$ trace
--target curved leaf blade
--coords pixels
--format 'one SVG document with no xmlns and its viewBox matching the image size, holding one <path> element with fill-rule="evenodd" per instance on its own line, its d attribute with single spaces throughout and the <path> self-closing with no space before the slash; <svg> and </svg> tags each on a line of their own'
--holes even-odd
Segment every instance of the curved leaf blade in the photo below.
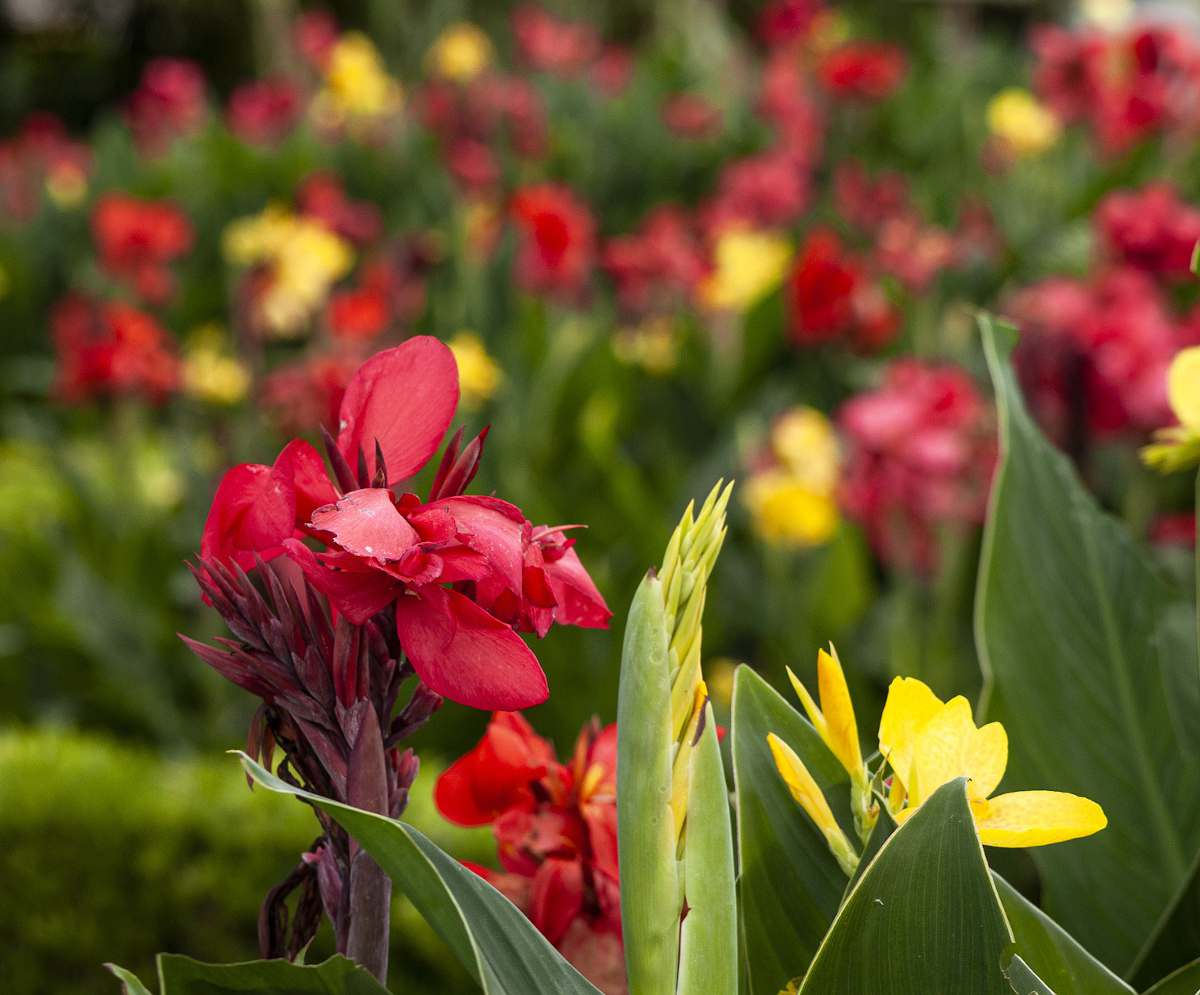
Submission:
<svg viewBox="0 0 1200 995">
<path fill-rule="evenodd" d="M 834 992 L 870 992 L 874 995 L 928 995 L 933 992 L 952 992 L 956 995 L 1012 995 L 1012 989 L 1000 965 L 1012 941 L 974 826 L 966 795 L 965 777 L 942 786 L 915 814 L 889 837 L 838 913 L 799 990 L 799 995 L 827 995 Z"/>
<path fill-rule="evenodd" d="M 1200 959 L 1180 968 L 1145 992 L 1144 995 L 1200 995 Z"/>
<path fill-rule="evenodd" d="M 305 792 L 281 780 L 241 753 L 241 764 L 256 782 L 273 791 L 301 798 L 323 809 L 340 823 L 382 867 L 481 985 L 486 995 L 527 995 L 532 992 L 560 992 L 566 995 L 597 995 L 598 991 L 559 954 L 517 908 L 487 882 L 458 863 L 412 826 Z"/>
<path fill-rule="evenodd" d="M 849 779 L 844 769 L 820 739 L 813 727 L 752 669 L 742 665 L 735 675 L 732 709 L 732 747 L 738 830 L 740 931 L 750 995 L 776 995 L 793 978 L 804 974 L 837 912 L 847 880 L 819 832 L 797 806 L 777 772 L 767 742 L 768 732 L 778 734 L 800 756 L 826 795 L 834 812 L 852 837 L 852 822 L 849 810 Z"/>
<path fill-rule="evenodd" d="M 239 995 L 269 992 L 290 995 L 387 995 L 387 989 L 368 972 L 347 958 L 336 955 L 317 965 L 300 965 L 277 959 L 228 964 L 207 964 L 182 955 L 160 954 L 158 958 L 159 995 Z M 149 995 L 148 991 L 134 975 L 115 965 L 107 965 L 108 969 L 121 980 L 128 995 Z"/>
<path fill-rule="evenodd" d="M 1200 767 L 1178 761 L 1194 753 L 1196 730 L 1179 720 L 1200 708 L 1200 688 L 1189 626 L 1177 625 L 1179 596 L 1156 571 L 1122 526 L 1100 511 L 1065 458 L 1044 439 L 1026 411 L 1001 334 L 986 317 L 980 320 L 998 404 L 1002 450 L 984 542 L 976 604 L 976 636 L 985 678 L 986 716 L 1004 721 L 1012 742 L 1006 788 L 1052 787 L 1096 798 L 1109 816 L 1109 829 L 1093 838 L 1032 851 L 1043 880 L 1046 910 L 1115 971 L 1127 973 L 1165 908 L 1181 886 L 1200 844 Z"/>
</svg>

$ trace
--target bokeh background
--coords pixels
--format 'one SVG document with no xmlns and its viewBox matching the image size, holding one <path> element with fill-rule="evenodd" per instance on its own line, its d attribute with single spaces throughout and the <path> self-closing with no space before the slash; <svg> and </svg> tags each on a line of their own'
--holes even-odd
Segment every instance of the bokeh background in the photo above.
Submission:
<svg viewBox="0 0 1200 995">
<path fill-rule="evenodd" d="M 1190 250 L 1200 236 L 1200 17 L 1189 3 L 670 1 L 547 5 L 264 0 L 7 0 L 0 8 L 0 875 L 0 988 L 17 993 L 112 991 L 100 963 L 112 959 L 143 974 L 159 949 L 220 961 L 253 957 L 258 901 L 316 835 L 304 808 L 248 791 L 226 749 L 241 746 L 254 702 L 190 655 L 176 635 L 220 635 L 188 572 L 217 477 L 234 462 L 269 462 L 290 435 L 316 436 L 359 360 L 412 334 L 435 334 L 456 349 L 465 391 L 458 424 L 492 429 L 476 489 L 515 501 L 533 522 L 582 523 L 577 549 L 617 615 L 611 632 L 558 629 L 537 646 L 553 695 L 529 717 L 564 753 L 587 718 L 614 719 L 622 614 L 643 571 L 657 560 L 683 505 L 721 477 L 739 480 L 727 546 L 711 590 L 704 638 L 714 700 L 725 707 L 734 662 L 749 662 L 779 684 L 786 664 L 808 679 L 819 644 L 836 640 L 860 701 L 872 701 L 895 673 L 920 675 L 942 694 L 979 690 L 970 620 L 979 538 L 996 443 L 973 314 L 988 307 L 1021 324 L 1020 372 L 1039 418 L 1106 504 L 1154 544 L 1165 568 L 1186 576 L 1195 534 L 1187 483 L 1160 479 L 1141 466 L 1137 449 L 1171 419 L 1163 381 L 1171 356 L 1200 338 Z M 417 738 L 425 763 L 410 817 L 457 856 L 490 862 L 491 836 L 448 826 L 429 801 L 435 771 L 475 742 L 488 716 L 450 705 Z M 437 940 L 401 905 L 393 954 L 395 991 L 459 990 L 465 981 Z"/>
</svg>

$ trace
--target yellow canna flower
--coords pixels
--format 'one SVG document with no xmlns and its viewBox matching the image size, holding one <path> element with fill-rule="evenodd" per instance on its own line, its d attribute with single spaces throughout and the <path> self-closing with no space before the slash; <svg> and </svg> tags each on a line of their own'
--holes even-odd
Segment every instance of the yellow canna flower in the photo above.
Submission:
<svg viewBox="0 0 1200 995">
<path fill-rule="evenodd" d="M 655 376 L 664 376 L 674 371 L 678 364 L 680 348 L 680 337 L 673 321 L 665 316 L 646 320 L 640 324 L 619 330 L 612 340 L 613 352 L 617 359 L 624 364 L 638 367 Z"/>
<path fill-rule="evenodd" d="M 249 389 L 251 377 L 245 365 L 223 348 L 224 333 L 216 324 L 203 326 L 192 333 L 184 353 L 182 367 L 183 386 L 186 393 L 207 402 L 220 405 L 234 405 L 245 397 Z"/>
<path fill-rule="evenodd" d="M 1003 778 L 1008 758 L 1007 734 L 999 722 L 976 727 L 968 701 L 960 696 L 943 704 L 923 682 L 910 678 L 892 682 L 880 729 L 880 749 L 905 790 L 888 798 L 897 822 L 905 822 L 937 789 L 957 777 L 969 777 L 969 801 L 981 843 L 992 846 L 1019 847 L 1046 845 L 1087 836 L 1104 829 L 1108 822 L 1100 806 L 1087 798 L 1056 791 L 1021 791 L 991 797 Z"/>
<path fill-rule="evenodd" d="M 1165 473 L 1188 469 L 1200 463 L 1200 345 L 1181 350 L 1174 358 L 1169 368 L 1167 377 L 1168 399 L 1179 425 L 1161 429 L 1155 432 L 1155 442 L 1141 449 L 1142 460 L 1149 466 Z"/>
<path fill-rule="evenodd" d="M 743 491 L 743 499 L 751 515 L 755 530 L 765 541 L 798 548 L 806 548 L 825 544 L 836 533 L 840 519 L 836 499 L 832 493 L 815 490 L 801 479 L 784 470 L 770 469 L 755 474 L 747 482 Z"/>
<path fill-rule="evenodd" d="M 702 304 L 711 310 L 743 312 L 772 291 L 782 279 L 792 254 L 791 246 L 785 239 L 772 233 L 743 229 L 730 229 L 718 237 L 714 253 L 715 270 L 701 283 L 698 292 Z"/>
<path fill-rule="evenodd" d="M 403 102 L 403 91 L 399 83 L 389 75 L 378 51 L 367 36 L 358 32 L 349 32 L 342 35 L 330 51 L 323 87 L 313 100 L 313 114 L 321 124 L 333 127 L 352 121 L 370 121 L 398 112 Z"/>
<path fill-rule="evenodd" d="M 774 455 L 793 476 L 817 491 L 831 494 L 837 486 L 840 462 L 840 455 L 837 435 L 828 418 L 817 409 L 804 405 L 798 405 L 788 410 L 776 420 L 771 431 L 771 447 Z"/>
<path fill-rule="evenodd" d="M 487 69 L 493 58 L 492 45 L 486 34 L 474 24 L 467 22 L 457 22 L 444 29 L 426 54 L 426 65 L 433 75 L 459 83 L 467 83 Z"/>
<path fill-rule="evenodd" d="M 504 379 L 503 372 L 487 351 L 481 339 L 472 332 L 464 330 L 455 335 L 447 344 L 457 362 L 462 403 L 468 409 L 477 408 L 492 398 Z"/>
<path fill-rule="evenodd" d="M 815 702 L 803 684 L 791 669 L 787 667 L 787 673 L 794 689 L 818 734 L 854 780 L 866 780 L 854 711 L 843 669 L 835 649 L 831 644 L 829 653 L 822 649 L 818 653 L 818 687 L 820 707 Z"/>
<path fill-rule="evenodd" d="M 1060 123 L 1054 113 L 1027 90 L 1011 86 L 999 92 L 989 102 L 986 109 L 986 120 L 990 131 L 1012 155 L 1021 158 L 1037 156 L 1051 147 L 1058 141 L 1061 131 Z"/>
<path fill-rule="evenodd" d="M 857 867 L 859 856 L 836 820 L 824 794 L 799 756 L 777 735 L 770 733 L 767 739 L 776 767 L 794 799 L 802 808 L 825 838 L 831 852 L 838 861 L 839 865 L 848 876 L 852 875 Z"/>
</svg>

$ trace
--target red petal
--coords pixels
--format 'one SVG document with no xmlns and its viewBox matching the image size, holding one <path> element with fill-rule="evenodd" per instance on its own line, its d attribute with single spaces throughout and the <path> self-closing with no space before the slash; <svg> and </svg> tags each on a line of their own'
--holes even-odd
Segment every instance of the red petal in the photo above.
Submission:
<svg viewBox="0 0 1200 995">
<path fill-rule="evenodd" d="M 545 702 L 549 693 L 545 676 L 533 652 L 513 630 L 460 593 L 436 587 L 424 587 L 418 596 L 401 597 L 396 604 L 398 638 L 419 676 L 430 689 L 460 704 L 481 709 L 515 711 Z"/>
<path fill-rule="evenodd" d="M 288 475 L 294 485 L 296 506 L 295 513 L 296 521 L 302 523 L 307 521 L 315 509 L 337 500 L 338 494 L 331 481 L 321 456 L 311 444 L 301 439 L 295 439 L 284 448 L 275 462 L 275 469 Z"/>
<path fill-rule="evenodd" d="M 318 509 L 310 516 L 313 529 L 330 534 L 341 548 L 356 555 L 383 560 L 397 560 L 419 540 L 417 534 L 395 507 L 390 491 L 382 488 L 369 488 L 350 492 L 337 502 Z"/>
<path fill-rule="evenodd" d="M 273 468 L 257 464 L 241 464 L 226 471 L 215 493 L 202 534 L 201 557 L 226 561 L 234 558 L 245 570 L 253 566 L 255 552 L 265 559 L 280 554 L 282 542 L 293 535 L 295 519 L 295 492 L 289 475 Z"/>
<path fill-rule="evenodd" d="M 514 505 L 498 499 L 484 496 L 459 496 L 440 500 L 429 505 L 427 509 L 447 511 L 452 516 L 466 545 L 484 555 L 504 583 L 516 594 L 521 594 L 524 550 L 531 532 L 522 512 Z"/>
<path fill-rule="evenodd" d="M 546 575 L 557 602 L 555 619 L 558 623 L 590 628 L 606 628 L 612 615 L 600 593 L 573 548 L 569 548 L 555 561 L 546 563 L 545 568 Z"/>
<path fill-rule="evenodd" d="M 392 349 L 380 352 L 360 366 L 349 382 L 341 404 L 338 446 L 352 468 L 357 465 L 360 450 L 366 454 L 369 472 L 374 476 L 376 441 L 381 447 L 387 467 L 389 484 L 408 478 L 420 470 L 437 449 L 453 417 L 459 398 L 457 365 L 451 351 L 436 338 L 419 335 Z"/>
<path fill-rule="evenodd" d="M 290 538 L 283 544 L 290 558 L 300 567 L 311 584 L 328 598 L 333 607 L 355 625 L 362 625 L 393 601 L 401 591 L 400 585 L 386 574 L 374 569 L 344 569 L 343 567 L 366 566 L 360 561 L 356 562 L 351 554 L 318 555 L 298 540 Z"/>
<path fill-rule="evenodd" d="M 582 867 L 579 862 L 557 859 L 548 859 L 542 864 L 533 880 L 530 902 L 529 918 L 533 923 L 552 944 L 560 942 L 570 925 L 582 912 L 583 898 L 583 884 Z"/>
</svg>

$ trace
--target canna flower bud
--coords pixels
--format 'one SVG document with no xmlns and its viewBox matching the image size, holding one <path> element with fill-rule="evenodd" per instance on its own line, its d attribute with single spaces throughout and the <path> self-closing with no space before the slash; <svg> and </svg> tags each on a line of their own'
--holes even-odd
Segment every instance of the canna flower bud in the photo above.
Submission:
<svg viewBox="0 0 1200 995">
<path fill-rule="evenodd" d="M 772 733 L 768 737 L 768 743 L 779 772 L 796 802 L 800 805 L 825 838 L 830 850 L 845 873 L 852 877 L 860 858 L 836 819 L 821 789 L 798 755 L 779 737 Z"/>
</svg>

